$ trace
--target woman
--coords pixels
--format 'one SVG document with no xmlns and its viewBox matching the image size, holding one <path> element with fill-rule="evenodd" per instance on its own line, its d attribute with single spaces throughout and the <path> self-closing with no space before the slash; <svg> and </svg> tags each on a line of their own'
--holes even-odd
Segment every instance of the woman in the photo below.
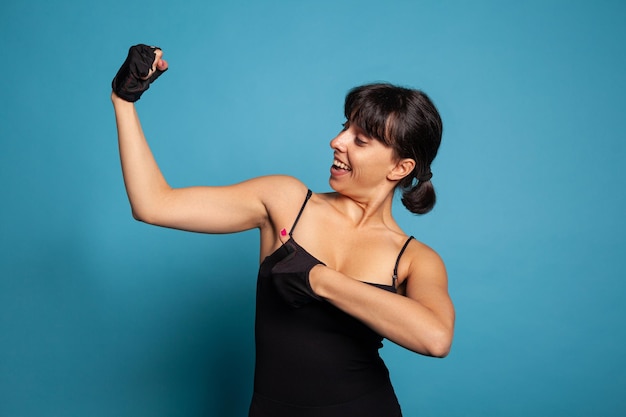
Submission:
<svg viewBox="0 0 626 417">
<path fill-rule="evenodd" d="M 437 110 L 425 94 L 383 83 L 354 88 L 346 97 L 344 129 L 329 143 L 334 153 L 330 176 L 331 193 L 312 193 L 303 183 L 289 176 L 258 177 L 232 186 L 172 189 L 165 181 L 145 139 L 133 104 L 156 78 L 168 69 L 160 49 L 136 44 L 114 80 L 112 98 L 116 117 L 123 174 L 134 217 L 146 223 L 203 233 L 230 233 L 256 228 L 260 230 L 260 268 L 257 282 L 255 383 L 249 416 L 296 417 L 402 416 L 388 373 L 378 353 L 383 337 L 420 354 L 444 358 L 450 350 L 454 324 L 454 309 L 447 290 L 446 270 L 439 256 L 430 248 L 405 234 L 392 217 L 392 200 L 397 187 L 403 191 L 402 203 L 412 212 L 424 215 L 435 203 L 430 167 L 439 147 L 442 126 Z"/>
</svg>

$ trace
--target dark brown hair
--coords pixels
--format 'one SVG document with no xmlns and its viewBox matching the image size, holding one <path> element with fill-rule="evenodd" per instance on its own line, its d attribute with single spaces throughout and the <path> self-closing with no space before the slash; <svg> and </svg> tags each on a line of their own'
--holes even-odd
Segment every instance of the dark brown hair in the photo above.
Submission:
<svg viewBox="0 0 626 417">
<path fill-rule="evenodd" d="M 410 89 L 385 83 L 365 85 L 353 88 L 346 96 L 344 110 L 346 119 L 360 128 L 369 136 L 392 148 L 398 158 L 412 158 L 416 164 L 414 170 L 397 184 L 402 189 L 402 202 L 409 211 L 416 214 L 425 214 L 432 209 L 436 201 L 436 196 L 431 180 L 431 164 L 436 156 L 440 145 L 443 127 L 439 113 L 429 97 L 420 90 Z"/>
</svg>

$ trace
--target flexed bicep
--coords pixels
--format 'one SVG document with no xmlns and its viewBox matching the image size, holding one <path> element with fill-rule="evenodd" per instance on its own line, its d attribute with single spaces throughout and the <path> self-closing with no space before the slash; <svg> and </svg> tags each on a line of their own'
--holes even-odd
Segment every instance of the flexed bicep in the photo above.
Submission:
<svg viewBox="0 0 626 417">
<path fill-rule="evenodd" d="M 138 220 L 151 224 L 178 229 L 204 233 L 233 233 L 260 227 L 267 221 L 269 214 L 263 199 L 271 196 L 273 179 L 269 177 L 260 177 L 229 186 L 199 186 L 180 188 L 172 188 L 161 192 L 140 212 L 134 214 Z"/>
</svg>

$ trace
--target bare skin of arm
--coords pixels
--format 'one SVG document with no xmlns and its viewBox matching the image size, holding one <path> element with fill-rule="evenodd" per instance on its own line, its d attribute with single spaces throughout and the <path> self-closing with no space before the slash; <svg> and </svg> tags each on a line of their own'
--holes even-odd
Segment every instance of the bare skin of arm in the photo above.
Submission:
<svg viewBox="0 0 626 417">
<path fill-rule="evenodd" d="M 447 290 L 447 277 L 443 263 L 435 252 L 413 241 L 403 258 L 404 262 L 408 262 L 408 275 L 402 285 L 407 294 L 401 295 L 385 291 L 354 279 L 332 269 L 319 265 L 313 268 L 310 275 L 310 282 L 313 289 L 317 294 L 345 312 L 359 319 L 381 335 L 397 344 L 417 353 L 437 357 L 446 357 L 450 350 L 454 329 L 454 309 Z"/>
</svg>

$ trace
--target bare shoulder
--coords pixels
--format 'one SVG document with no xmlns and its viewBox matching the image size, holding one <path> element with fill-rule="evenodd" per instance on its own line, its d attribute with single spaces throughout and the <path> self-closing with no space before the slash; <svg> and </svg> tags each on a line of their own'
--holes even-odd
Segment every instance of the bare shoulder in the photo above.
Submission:
<svg viewBox="0 0 626 417">
<path fill-rule="evenodd" d="M 443 261 L 437 252 L 428 246 L 418 241 L 413 240 L 407 249 L 407 257 L 406 261 L 408 261 L 406 278 L 402 285 L 402 293 L 408 297 L 416 300 L 426 307 L 437 314 L 439 318 L 452 329 L 455 315 L 453 304 L 448 291 L 448 279 L 446 269 Z"/>
<path fill-rule="evenodd" d="M 265 204 L 269 213 L 276 213 L 281 211 L 281 208 L 286 208 L 292 205 L 301 205 L 302 199 L 306 194 L 308 189 L 305 184 L 295 177 L 284 175 L 272 175 L 257 178 L 255 187 L 258 187 L 257 191 L 261 194 L 263 203 Z"/>
<path fill-rule="evenodd" d="M 409 250 L 412 268 L 419 270 L 424 269 L 446 269 L 442 258 L 436 251 L 429 246 L 415 239 L 413 239 L 407 249 Z"/>
<path fill-rule="evenodd" d="M 267 175 L 254 178 L 248 181 L 254 182 L 257 185 L 268 189 L 266 191 L 272 190 L 279 192 L 289 191 L 289 190 L 297 188 L 298 189 L 306 188 L 304 184 L 298 179 L 292 176 L 286 175 Z"/>
<path fill-rule="evenodd" d="M 440 255 L 433 249 L 427 245 L 413 238 L 407 247 L 402 260 L 403 271 L 402 275 L 406 278 L 406 284 L 411 286 L 424 285 L 447 286 L 447 274 L 444 262 Z"/>
<path fill-rule="evenodd" d="M 267 215 L 266 221 L 260 226 L 261 234 L 261 246 L 260 251 L 261 259 L 263 259 L 275 250 L 282 244 L 281 237 L 281 230 L 290 228 L 294 221 L 306 197 L 308 189 L 304 183 L 297 179 L 289 176 L 276 175 L 257 178 L 257 188 L 256 192 L 260 194 L 262 203 L 264 204 Z"/>
</svg>

